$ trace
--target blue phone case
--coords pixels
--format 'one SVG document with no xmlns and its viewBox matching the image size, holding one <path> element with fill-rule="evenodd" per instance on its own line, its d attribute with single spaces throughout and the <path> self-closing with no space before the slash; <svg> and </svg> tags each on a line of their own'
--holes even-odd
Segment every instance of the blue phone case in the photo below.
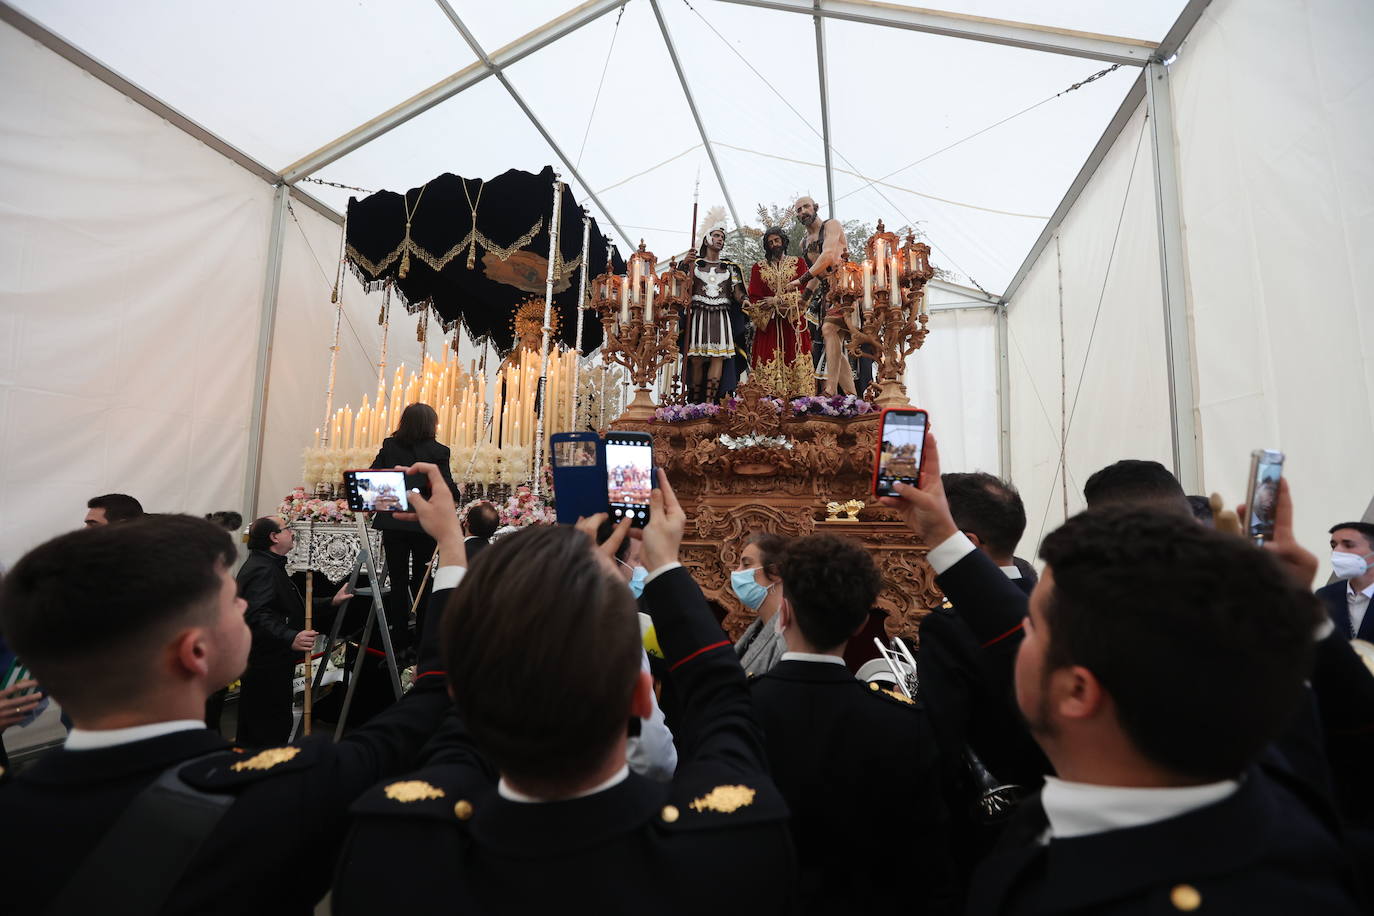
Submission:
<svg viewBox="0 0 1374 916">
<path fill-rule="evenodd" d="M 550 439 L 550 446 L 556 516 L 558 524 L 574 524 L 581 518 L 608 511 L 604 444 L 595 432 L 573 432 L 569 433 L 555 433 Z M 590 465 L 574 465 L 560 463 L 560 443 L 583 443 L 584 447 L 595 446 L 595 463 Z"/>
</svg>

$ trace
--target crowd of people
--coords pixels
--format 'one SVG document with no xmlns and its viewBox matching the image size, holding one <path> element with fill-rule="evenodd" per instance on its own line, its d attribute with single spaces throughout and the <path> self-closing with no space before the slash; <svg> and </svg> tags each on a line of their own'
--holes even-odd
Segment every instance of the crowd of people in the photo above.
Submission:
<svg viewBox="0 0 1374 916">
<path fill-rule="evenodd" d="M 284 571 L 292 530 L 273 517 L 252 522 L 244 566 L 222 521 L 135 512 L 111 496 L 92 500 L 86 528 L 35 547 L 0 582 L 0 632 L 73 723 L 65 744 L 0 783 L 0 855 L 14 873 L 0 910 L 30 913 L 112 908 L 131 913 L 309 913 L 328 893 L 332 912 L 530 913 L 557 907 L 596 913 L 1367 913 L 1374 852 L 1374 809 L 1364 785 L 1374 759 L 1374 678 L 1350 640 L 1374 635 L 1374 525 L 1337 521 L 1329 530 L 1335 583 L 1312 591 L 1320 564 L 1293 536 L 1293 494 L 1278 482 L 1273 538 L 1258 546 L 1209 504 L 1205 518 L 1166 469 L 1151 461 L 1117 461 L 1086 481 L 1086 510 L 1043 538 L 1037 570 L 1017 554 L 1027 520 L 1015 487 L 987 473 L 942 473 L 937 441 L 928 435 L 920 481 L 883 499 L 904 521 L 948 601 L 923 618 L 918 638 L 891 647 L 915 669 L 870 651 L 882 578 L 869 551 L 846 537 L 751 535 L 729 585 L 756 618 L 738 641 L 729 640 L 680 557 L 686 515 L 661 471 L 643 530 L 596 515 L 573 526 L 533 526 L 488 544 L 489 506 L 459 516 L 444 465 L 415 457 L 406 469 L 431 481 L 402 522 L 426 538 L 404 569 L 426 571 L 429 614 L 420 623 L 412 689 L 339 739 L 289 740 L 290 667 L 319 635 L 303 624 L 304 600 Z M 232 742 L 206 726 L 207 702 L 242 678 L 238 733 Z M 320 601 L 316 624 L 350 600 L 346 590 Z M 0 696 L 0 718 L 32 700 Z"/>
</svg>

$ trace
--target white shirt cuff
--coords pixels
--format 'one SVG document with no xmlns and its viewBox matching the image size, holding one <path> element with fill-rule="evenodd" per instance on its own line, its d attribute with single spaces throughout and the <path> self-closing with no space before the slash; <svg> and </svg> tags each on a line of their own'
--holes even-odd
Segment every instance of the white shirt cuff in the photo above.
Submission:
<svg viewBox="0 0 1374 916">
<path fill-rule="evenodd" d="M 1322 620 L 1316 627 L 1314 633 L 1314 641 L 1320 642 L 1330 636 L 1335 631 L 1334 623 L 1327 617 L 1323 616 Z"/>
<path fill-rule="evenodd" d="M 682 564 L 676 560 L 659 567 L 648 573 L 645 580 L 645 585 L 652 581 L 663 574 L 677 568 L 681 568 Z"/>
<path fill-rule="evenodd" d="M 433 575 L 433 583 L 432 590 L 436 591 L 455 588 L 460 584 L 467 571 L 466 567 L 460 566 L 441 566 Z"/>
<path fill-rule="evenodd" d="M 936 575 L 941 575 L 976 548 L 970 540 L 963 532 L 959 531 L 952 535 L 929 551 L 926 558 Z"/>
</svg>

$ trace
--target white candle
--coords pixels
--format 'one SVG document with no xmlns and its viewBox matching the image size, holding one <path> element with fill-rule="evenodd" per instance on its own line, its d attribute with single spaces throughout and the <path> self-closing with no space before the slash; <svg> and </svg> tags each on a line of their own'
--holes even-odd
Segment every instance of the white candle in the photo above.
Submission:
<svg viewBox="0 0 1374 916">
<path fill-rule="evenodd" d="M 628 282 L 621 283 L 621 323 L 627 323 L 629 319 Z"/>
<path fill-rule="evenodd" d="M 640 304 L 640 288 L 642 280 L 642 262 L 637 258 L 632 260 L 630 267 L 629 288 L 629 299 L 630 303 L 636 305 Z"/>
<path fill-rule="evenodd" d="M 872 307 L 873 277 L 873 266 L 870 261 L 864 260 L 861 267 L 863 288 L 862 291 L 862 309 L 865 314 L 871 311 Z"/>
<path fill-rule="evenodd" d="M 655 279 L 654 274 L 650 271 L 645 280 L 645 285 L 644 308 L 645 306 L 644 321 L 647 323 L 653 321 L 653 311 Z"/>
<path fill-rule="evenodd" d="M 899 255 L 894 254 L 890 259 L 892 301 L 894 305 L 899 305 L 901 301 L 900 272 L 900 260 Z"/>
</svg>

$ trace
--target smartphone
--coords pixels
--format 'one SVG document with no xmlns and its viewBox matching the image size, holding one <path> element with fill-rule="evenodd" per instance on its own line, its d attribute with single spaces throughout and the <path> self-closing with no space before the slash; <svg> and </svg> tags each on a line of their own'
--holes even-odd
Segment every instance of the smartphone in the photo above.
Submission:
<svg viewBox="0 0 1374 916">
<path fill-rule="evenodd" d="M 557 521 L 561 524 L 575 524 L 580 518 L 609 512 L 604 449 L 600 437 L 594 431 L 554 433 L 550 438 L 552 473 Z"/>
<path fill-rule="evenodd" d="M 926 411 L 916 408 L 884 408 L 879 417 L 878 444 L 874 473 L 873 492 L 878 497 L 895 495 L 894 484 L 900 482 L 915 486 L 918 482 L 923 457 L 924 443 L 928 420 Z"/>
<path fill-rule="evenodd" d="M 1285 455 L 1280 451 L 1268 449 L 1259 449 L 1252 452 L 1246 503 L 1245 533 L 1257 544 L 1261 544 L 1273 537 L 1279 486 Z"/>
<path fill-rule="evenodd" d="M 349 507 L 353 512 L 403 512 L 414 511 L 408 499 L 411 493 L 418 493 L 425 498 L 429 497 L 428 477 L 424 475 L 409 475 L 400 470 L 359 469 L 344 471 L 345 490 Z"/>
<path fill-rule="evenodd" d="M 652 437 L 644 432 L 613 432 L 607 433 L 604 445 L 607 501 L 610 508 L 610 520 L 615 523 L 627 516 L 631 518 L 633 527 L 644 527 L 649 520 L 651 492 L 654 486 L 654 468 L 652 450 Z"/>
</svg>

